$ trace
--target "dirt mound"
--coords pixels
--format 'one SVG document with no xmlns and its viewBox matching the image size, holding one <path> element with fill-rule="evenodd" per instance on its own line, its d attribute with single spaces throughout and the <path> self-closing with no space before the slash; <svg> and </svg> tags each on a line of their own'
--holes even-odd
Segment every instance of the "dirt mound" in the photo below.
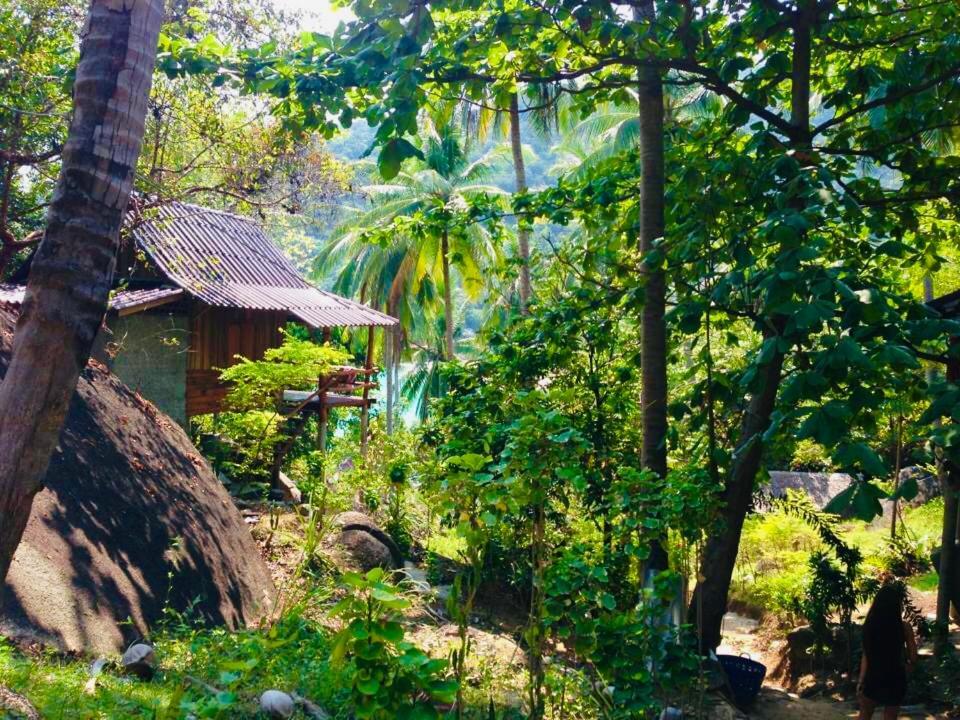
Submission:
<svg viewBox="0 0 960 720">
<path fill-rule="evenodd" d="M 67 650 L 116 651 L 136 637 L 143 637 L 167 607 L 189 612 L 194 619 L 235 627 L 257 621 L 272 605 L 275 591 L 267 569 L 238 510 L 182 429 L 120 382 L 101 365 L 92 361 L 83 374 L 42 490 L 37 496 L 22 544 L 17 551 L 3 592 L 4 610 L 0 628 L 5 634 L 37 637 Z M 11 316 L 0 310 L 0 378 L 6 371 L 13 329 Z"/>
</svg>

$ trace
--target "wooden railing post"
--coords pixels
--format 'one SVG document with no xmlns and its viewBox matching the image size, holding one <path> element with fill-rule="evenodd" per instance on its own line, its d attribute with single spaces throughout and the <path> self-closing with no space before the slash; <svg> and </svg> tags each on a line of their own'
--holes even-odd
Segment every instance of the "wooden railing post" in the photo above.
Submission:
<svg viewBox="0 0 960 720">
<path fill-rule="evenodd" d="M 369 427 L 369 389 L 372 382 L 372 373 L 374 354 L 375 328 L 371 325 L 368 330 L 365 365 L 366 374 L 362 392 L 363 404 L 361 408 L 361 427 L 360 431 L 361 447 L 361 455 L 365 457 L 368 445 Z"/>
</svg>

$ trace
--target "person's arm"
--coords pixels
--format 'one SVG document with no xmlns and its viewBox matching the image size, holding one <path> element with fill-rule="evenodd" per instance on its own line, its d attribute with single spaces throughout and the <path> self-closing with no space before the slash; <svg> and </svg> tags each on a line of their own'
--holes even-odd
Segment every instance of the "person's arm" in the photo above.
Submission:
<svg viewBox="0 0 960 720">
<path fill-rule="evenodd" d="M 906 647 L 906 665 L 908 672 L 912 671 L 917 662 L 918 652 L 916 637 L 912 626 L 908 623 L 904 622 L 904 635 Z"/>
<path fill-rule="evenodd" d="M 857 685 L 857 694 L 862 696 L 867 669 L 867 656 L 864 651 L 861 656 L 860 670 Z"/>
</svg>

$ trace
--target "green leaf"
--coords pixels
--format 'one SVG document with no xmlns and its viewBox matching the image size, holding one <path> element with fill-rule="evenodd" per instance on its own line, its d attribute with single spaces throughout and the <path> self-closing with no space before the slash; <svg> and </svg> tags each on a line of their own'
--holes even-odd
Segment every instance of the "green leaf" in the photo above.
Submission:
<svg viewBox="0 0 960 720">
<path fill-rule="evenodd" d="M 834 454 L 835 461 L 844 468 L 860 468 L 866 475 L 881 476 L 887 474 L 887 468 L 878 455 L 864 443 L 860 442 L 842 444 Z"/>
<path fill-rule="evenodd" d="M 830 500 L 824 508 L 826 512 L 845 516 L 850 515 L 865 522 L 869 522 L 883 513 L 880 499 L 885 497 L 885 493 L 875 486 L 865 481 L 855 481 L 851 486 Z"/>
<path fill-rule="evenodd" d="M 391 180 L 399 174 L 403 161 L 412 157 L 423 159 L 422 152 L 404 138 L 393 138 L 384 144 L 378 158 L 378 170 L 384 180 Z"/>
<path fill-rule="evenodd" d="M 919 494 L 919 486 L 916 478 L 912 477 L 900 483 L 900 484 L 895 492 L 890 495 L 890 499 L 895 500 L 902 500 L 909 501 L 914 499 Z"/>
<path fill-rule="evenodd" d="M 374 678 L 366 678 L 362 679 L 358 679 L 356 683 L 357 690 L 366 695 L 374 695 L 380 690 L 380 681 Z"/>
</svg>

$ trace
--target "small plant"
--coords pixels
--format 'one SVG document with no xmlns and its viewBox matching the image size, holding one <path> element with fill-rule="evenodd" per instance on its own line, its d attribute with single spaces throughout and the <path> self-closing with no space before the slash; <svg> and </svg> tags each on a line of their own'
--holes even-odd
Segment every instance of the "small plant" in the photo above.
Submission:
<svg viewBox="0 0 960 720">
<path fill-rule="evenodd" d="M 459 684 L 443 676 L 448 663 L 444 660 L 432 659 L 413 644 L 404 640 L 404 629 L 400 622 L 400 612 L 409 606 L 409 602 L 387 578 L 384 570 L 376 568 L 365 574 L 346 573 L 341 581 L 349 594 L 333 608 L 332 613 L 346 624 L 335 639 L 332 657 L 335 662 L 347 661 L 352 675 L 349 684 L 355 716 L 363 720 L 427 720 L 441 717 L 434 703 L 453 703 Z"/>
<path fill-rule="evenodd" d="M 904 533 L 900 533 L 893 537 L 885 539 L 886 547 L 883 557 L 885 569 L 893 575 L 900 578 L 909 577 L 923 573 L 931 569 L 929 554 L 930 548 L 925 546 L 921 541 L 915 540 Z"/>
<path fill-rule="evenodd" d="M 387 519 L 385 528 L 404 555 L 408 555 L 413 541 L 410 531 L 410 524 L 405 505 L 405 500 L 407 480 L 407 470 L 405 465 L 401 463 L 395 463 L 391 468 L 389 474 L 389 486 L 386 508 Z"/>
</svg>

